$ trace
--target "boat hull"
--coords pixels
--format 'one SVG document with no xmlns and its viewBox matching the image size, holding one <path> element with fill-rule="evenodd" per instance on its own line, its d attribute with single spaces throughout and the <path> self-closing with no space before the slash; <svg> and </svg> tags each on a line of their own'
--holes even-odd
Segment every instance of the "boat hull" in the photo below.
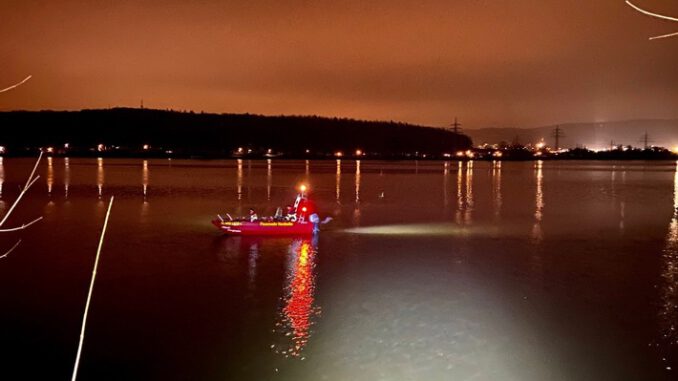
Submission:
<svg viewBox="0 0 678 381">
<path fill-rule="evenodd" d="M 219 230 L 226 234 L 233 235 L 265 236 L 306 235 L 312 235 L 314 228 L 313 224 L 309 222 L 297 222 L 279 221 L 275 222 L 259 221 L 255 222 L 243 221 L 222 221 L 217 219 L 212 222 Z"/>
</svg>

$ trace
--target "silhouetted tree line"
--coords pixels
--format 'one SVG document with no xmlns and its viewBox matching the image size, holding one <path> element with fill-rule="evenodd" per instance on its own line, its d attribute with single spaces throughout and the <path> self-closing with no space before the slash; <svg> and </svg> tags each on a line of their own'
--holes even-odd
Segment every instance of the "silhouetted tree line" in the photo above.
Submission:
<svg viewBox="0 0 678 381">
<path fill-rule="evenodd" d="M 266 116 L 247 114 L 214 114 L 145 109 L 114 108 L 110 109 L 74 111 L 22 111 L 0 112 L 0 143 L 16 154 L 18 147 L 63 147 L 64 143 L 69 143 L 71 153 L 90 151 L 99 144 L 104 144 L 108 147 L 117 146 L 118 150 L 132 152 L 147 143 L 154 149 L 172 150 L 174 154 L 201 155 L 229 155 L 239 147 L 249 148 L 254 153 L 269 149 L 290 156 L 300 155 L 309 149 L 313 155 L 321 155 L 343 150 L 348 157 L 358 148 L 367 154 L 378 153 L 384 156 L 400 156 L 418 151 L 434 156 L 471 146 L 471 140 L 466 136 L 445 130 L 402 123 L 358 120 L 312 116 Z"/>
<path fill-rule="evenodd" d="M 563 159 L 575 159 L 590 160 L 594 159 L 599 160 L 673 160 L 676 158 L 676 154 L 667 149 L 660 147 L 655 147 L 644 149 L 627 146 L 626 149 L 617 149 L 606 151 L 601 151 L 597 152 L 581 148 L 576 148 L 558 156 Z"/>
</svg>

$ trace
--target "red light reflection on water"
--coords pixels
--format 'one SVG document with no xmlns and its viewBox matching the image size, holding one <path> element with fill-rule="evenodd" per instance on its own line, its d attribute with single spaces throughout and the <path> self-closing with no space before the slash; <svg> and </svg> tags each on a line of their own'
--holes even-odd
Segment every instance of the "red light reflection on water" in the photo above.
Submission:
<svg viewBox="0 0 678 381">
<path fill-rule="evenodd" d="M 311 333 L 310 329 L 313 323 L 313 318 L 320 315 L 320 307 L 314 306 L 315 280 L 315 258 L 317 251 L 310 239 L 294 240 L 290 246 L 287 279 L 283 301 L 283 306 L 280 316 L 280 320 L 276 325 L 278 331 L 291 338 L 291 343 L 275 347 L 277 352 L 287 356 L 300 357 L 303 349 L 308 342 Z"/>
</svg>

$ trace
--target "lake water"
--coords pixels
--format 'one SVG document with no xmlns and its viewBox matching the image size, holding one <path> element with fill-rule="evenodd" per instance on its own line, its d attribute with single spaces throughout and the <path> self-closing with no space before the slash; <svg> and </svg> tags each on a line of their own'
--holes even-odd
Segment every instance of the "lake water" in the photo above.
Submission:
<svg viewBox="0 0 678 381">
<path fill-rule="evenodd" d="M 234 160 L 212 161 L 44 158 L 39 170 L 40 178 L 5 227 L 15 226 L 42 215 L 45 219 L 23 232 L 0 234 L 0 252 L 22 239 L 20 246 L 0 262 L 0 336 L 2 343 L 0 379 L 70 379 L 78 343 L 80 326 L 99 235 L 110 195 L 115 200 L 92 299 L 79 376 L 83 380 L 608 380 L 675 379 L 678 368 L 678 174 L 675 162 L 421 162 Z M 316 239 L 223 237 L 209 222 L 218 213 L 244 214 L 250 206 L 263 215 L 291 202 L 300 182 L 308 182 L 322 215 L 335 218 Z M 6 158 L 0 162 L 0 215 L 7 211 L 34 163 L 29 159 Z"/>
</svg>

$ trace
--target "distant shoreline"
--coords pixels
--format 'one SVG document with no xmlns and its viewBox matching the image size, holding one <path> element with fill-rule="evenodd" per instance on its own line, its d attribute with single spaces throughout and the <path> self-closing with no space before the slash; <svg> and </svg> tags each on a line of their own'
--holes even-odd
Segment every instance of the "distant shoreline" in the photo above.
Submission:
<svg viewBox="0 0 678 381">
<path fill-rule="evenodd" d="M 548 160 L 678 160 L 678 146 L 673 152 L 665 148 L 651 146 L 652 139 L 648 132 L 644 133 L 643 149 L 611 142 L 606 149 L 591 150 L 586 148 L 556 149 L 547 145 L 543 140 L 530 139 L 531 143 L 520 144 L 518 137 L 512 144 L 502 140 L 475 146 L 468 136 L 445 129 L 382 121 L 367 121 L 309 116 L 266 116 L 246 114 L 199 114 L 165 110 L 115 108 L 107 109 L 74 111 L 0 112 L 0 155 L 19 156 L 36 156 L 40 149 L 53 156 L 86 157 L 220 159 L 272 159 L 289 160 L 320 159 L 403 160 L 490 160 L 515 161 Z M 577 135 L 574 125 L 559 130 L 565 132 L 563 137 Z M 576 146 L 561 140 L 553 145 L 559 147 Z M 634 121 L 624 127 L 635 131 L 638 126 Z M 586 126 L 580 127 L 586 130 L 596 130 Z"/>
<path fill-rule="evenodd" d="M 337 157 L 331 156 L 279 156 L 275 157 L 249 156 L 239 157 L 224 155 L 151 155 L 99 154 L 49 154 L 44 157 L 62 158 L 117 159 L 136 159 L 145 160 L 149 159 L 186 160 L 201 160 L 205 161 L 216 160 L 241 160 L 264 161 L 268 160 L 285 161 L 301 161 L 305 160 L 322 161 L 335 161 L 339 160 L 352 161 L 419 161 L 444 162 L 457 161 L 466 162 L 470 161 L 507 162 L 552 161 L 678 161 L 678 154 L 671 153 L 667 156 L 650 156 L 644 157 L 633 155 L 609 155 L 605 156 L 601 155 L 586 157 L 578 157 L 561 154 L 557 156 L 509 158 L 511 157 L 499 158 L 489 156 L 483 157 L 450 157 L 430 156 L 426 157 L 402 156 L 364 156 L 360 157 L 352 156 Z M 33 154 L 22 154 L 0 155 L 0 158 L 33 158 L 37 156 L 37 152 Z"/>
</svg>

